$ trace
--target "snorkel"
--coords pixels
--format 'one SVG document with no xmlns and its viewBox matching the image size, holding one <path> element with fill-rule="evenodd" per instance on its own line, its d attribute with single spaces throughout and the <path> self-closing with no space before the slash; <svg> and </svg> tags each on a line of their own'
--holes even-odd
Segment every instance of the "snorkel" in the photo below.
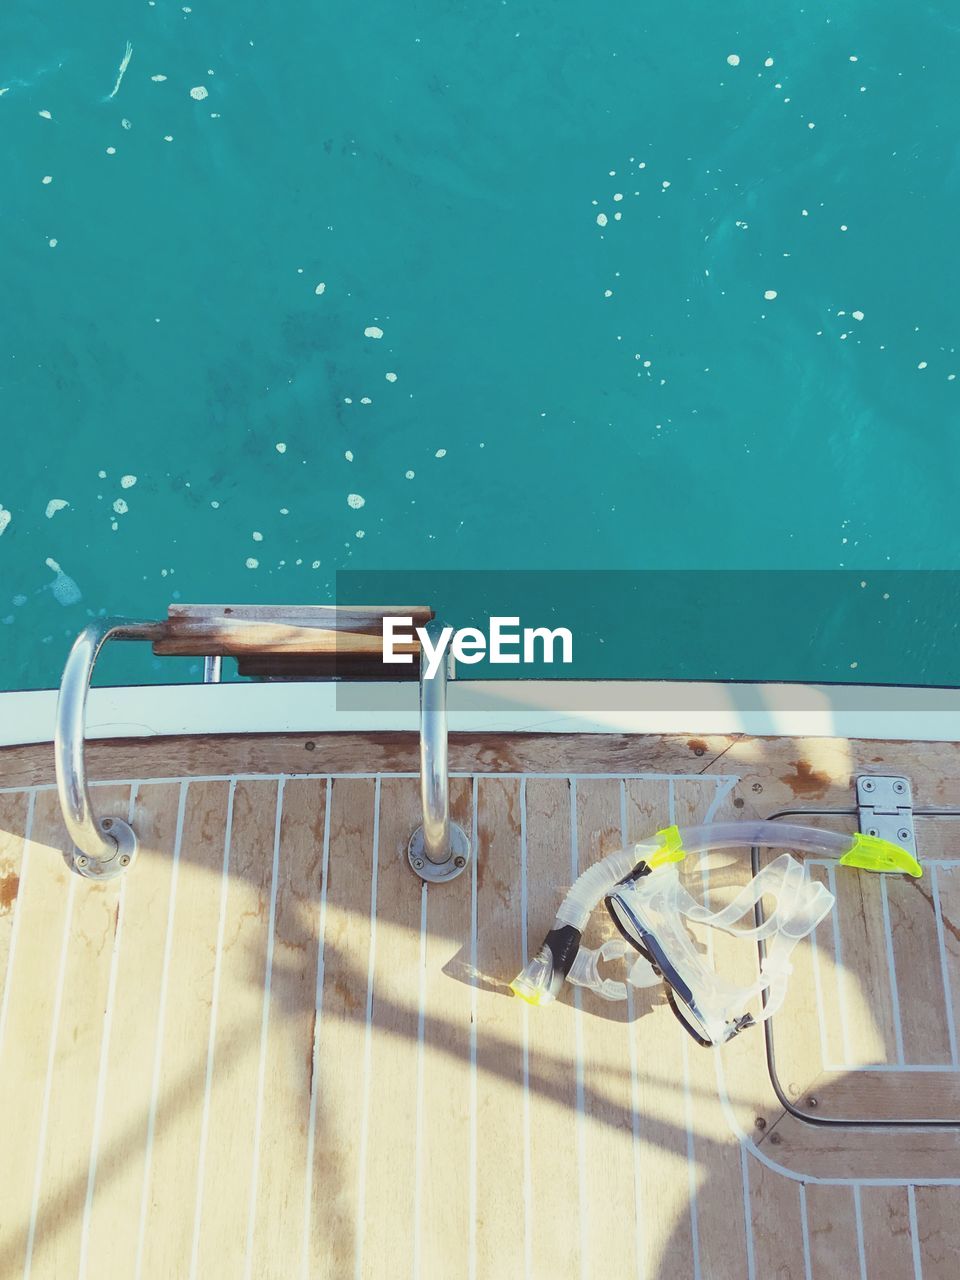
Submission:
<svg viewBox="0 0 960 1280">
<path fill-rule="evenodd" d="M 539 951 L 510 985 L 515 994 L 536 1007 L 555 1001 L 565 981 L 588 988 L 607 1000 L 627 999 L 627 985 L 640 987 L 665 982 L 669 1005 L 690 1034 L 702 1045 L 721 1044 L 756 1021 L 744 1006 L 757 995 L 763 995 L 761 1021 L 772 1016 L 784 1000 L 792 949 L 819 924 L 833 906 L 834 896 L 819 882 L 808 879 L 802 864 L 785 853 L 763 868 L 724 909 L 714 912 L 694 900 L 680 883 L 677 864 L 688 855 L 748 845 L 792 850 L 837 859 L 840 865 L 871 871 L 921 876 L 921 867 L 908 851 L 878 837 L 857 833 L 853 835 L 768 821 L 663 828 L 648 840 L 614 852 L 590 866 L 570 888 Z M 765 942 L 765 955 L 758 980 L 749 987 L 738 987 L 717 975 L 694 945 L 683 919 L 721 929 L 745 941 Z M 621 935 L 594 951 L 581 946 L 582 935 L 591 914 L 602 900 Z M 624 983 L 599 976 L 599 961 L 623 957 L 632 952 L 637 954 Z M 776 909 L 754 927 L 737 927 L 737 923 L 767 895 L 776 898 Z"/>
</svg>

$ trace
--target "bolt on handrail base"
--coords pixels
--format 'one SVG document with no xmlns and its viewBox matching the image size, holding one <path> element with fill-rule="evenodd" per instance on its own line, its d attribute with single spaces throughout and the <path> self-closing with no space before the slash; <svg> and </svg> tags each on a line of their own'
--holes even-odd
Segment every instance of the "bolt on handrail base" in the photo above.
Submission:
<svg viewBox="0 0 960 1280">
<path fill-rule="evenodd" d="M 471 842 L 467 834 L 458 824 L 450 822 L 449 827 L 449 854 L 446 860 L 442 862 L 433 861 L 427 856 L 423 826 L 418 827 L 412 835 L 408 844 L 407 856 L 411 867 L 422 880 L 429 883 L 443 883 L 453 880 L 463 872 L 469 863 L 471 852 Z"/>
<path fill-rule="evenodd" d="M 132 827 L 120 818 L 105 817 L 97 821 L 96 825 L 105 838 L 116 843 L 116 854 L 106 859 L 90 856 L 75 846 L 64 857 L 72 870 L 86 878 L 101 881 L 114 879 L 130 868 L 135 860 L 138 852 L 138 839 Z"/>
</svg>

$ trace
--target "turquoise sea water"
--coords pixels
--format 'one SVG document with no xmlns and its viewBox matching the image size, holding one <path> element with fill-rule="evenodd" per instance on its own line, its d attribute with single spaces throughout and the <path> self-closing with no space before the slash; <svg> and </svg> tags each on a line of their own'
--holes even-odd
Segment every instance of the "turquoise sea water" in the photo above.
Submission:
<svg viewBox="0 0 960 1280">
<path fill-rule="evenodd" d="M 11 0 L 0 19 L 3 307 L 0 322 L 0 689 L 53 686 L 71 636 L 97 612 L 159 616 L 170 601 L 330 601 L 343 568 L 960 568 L 956 222 L 960 184 L 956 82 L 960 21 L 953 5 L 680 3 L 655 8 L 619 3 L 304 3 L 33 3 Z M 126 655 L 116 670 L 137 679 L 188 678 L 189 669 Z M 902 680 L 924 679 L 905 643 L 923 621 L 904 609 L 884 624 L 905 637 Z M 671 634 L 666 655 L 683 672 L 683 634 Z M 799 651 L 794 676 L 824 674 Z M 112 97 L 128 41 L 133 53 Z"/>
</svg>

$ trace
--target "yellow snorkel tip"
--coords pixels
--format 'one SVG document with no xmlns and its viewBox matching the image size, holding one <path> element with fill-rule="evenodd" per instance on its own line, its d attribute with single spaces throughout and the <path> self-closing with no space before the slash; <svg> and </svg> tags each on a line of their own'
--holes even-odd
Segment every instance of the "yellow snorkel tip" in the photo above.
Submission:
<svg viewBox="0 0 960 1280">
<path fill-rule="evenodd" d="M 881 873 L 901 873 L 917 878 L 922 877 L 922 867 L 908 850 L 882 838 L 858 832 L 852 838 L 851 848 L 839 860 L 838 864 Z"/>
<path fill-rule="evenodd" d="M 552 995 L 536 988 L 527 982 L 521 974 L 510 983 L 510 990 L 518 997 L 530 1006 L 539 1007 L 552 1001 Z"/>
<path fill-rule="evenodd" d="M 554 982 L 554 967 L 553 956 L 546 944 L 528 963 L 510 984 L 510 988 L 516 996 L 533 1007 L 540 1007 L 550 1003 L 555 999 Z"/>
</svg>

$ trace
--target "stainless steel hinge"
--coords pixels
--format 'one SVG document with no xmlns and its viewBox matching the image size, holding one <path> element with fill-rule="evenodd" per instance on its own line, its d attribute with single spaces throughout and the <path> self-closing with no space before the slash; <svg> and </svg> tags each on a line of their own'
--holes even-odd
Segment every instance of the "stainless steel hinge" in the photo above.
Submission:
<svg viewBox="0 0 960 1280">
<path fill-rule="evenodd" d="M 916 858 L 917 856 L 911 786 L 908 778 L 901 776 L 862 775 L 856 778 L 859 830 L 863 833 L 882 838 L 907 850 Z"/>
</svg>

